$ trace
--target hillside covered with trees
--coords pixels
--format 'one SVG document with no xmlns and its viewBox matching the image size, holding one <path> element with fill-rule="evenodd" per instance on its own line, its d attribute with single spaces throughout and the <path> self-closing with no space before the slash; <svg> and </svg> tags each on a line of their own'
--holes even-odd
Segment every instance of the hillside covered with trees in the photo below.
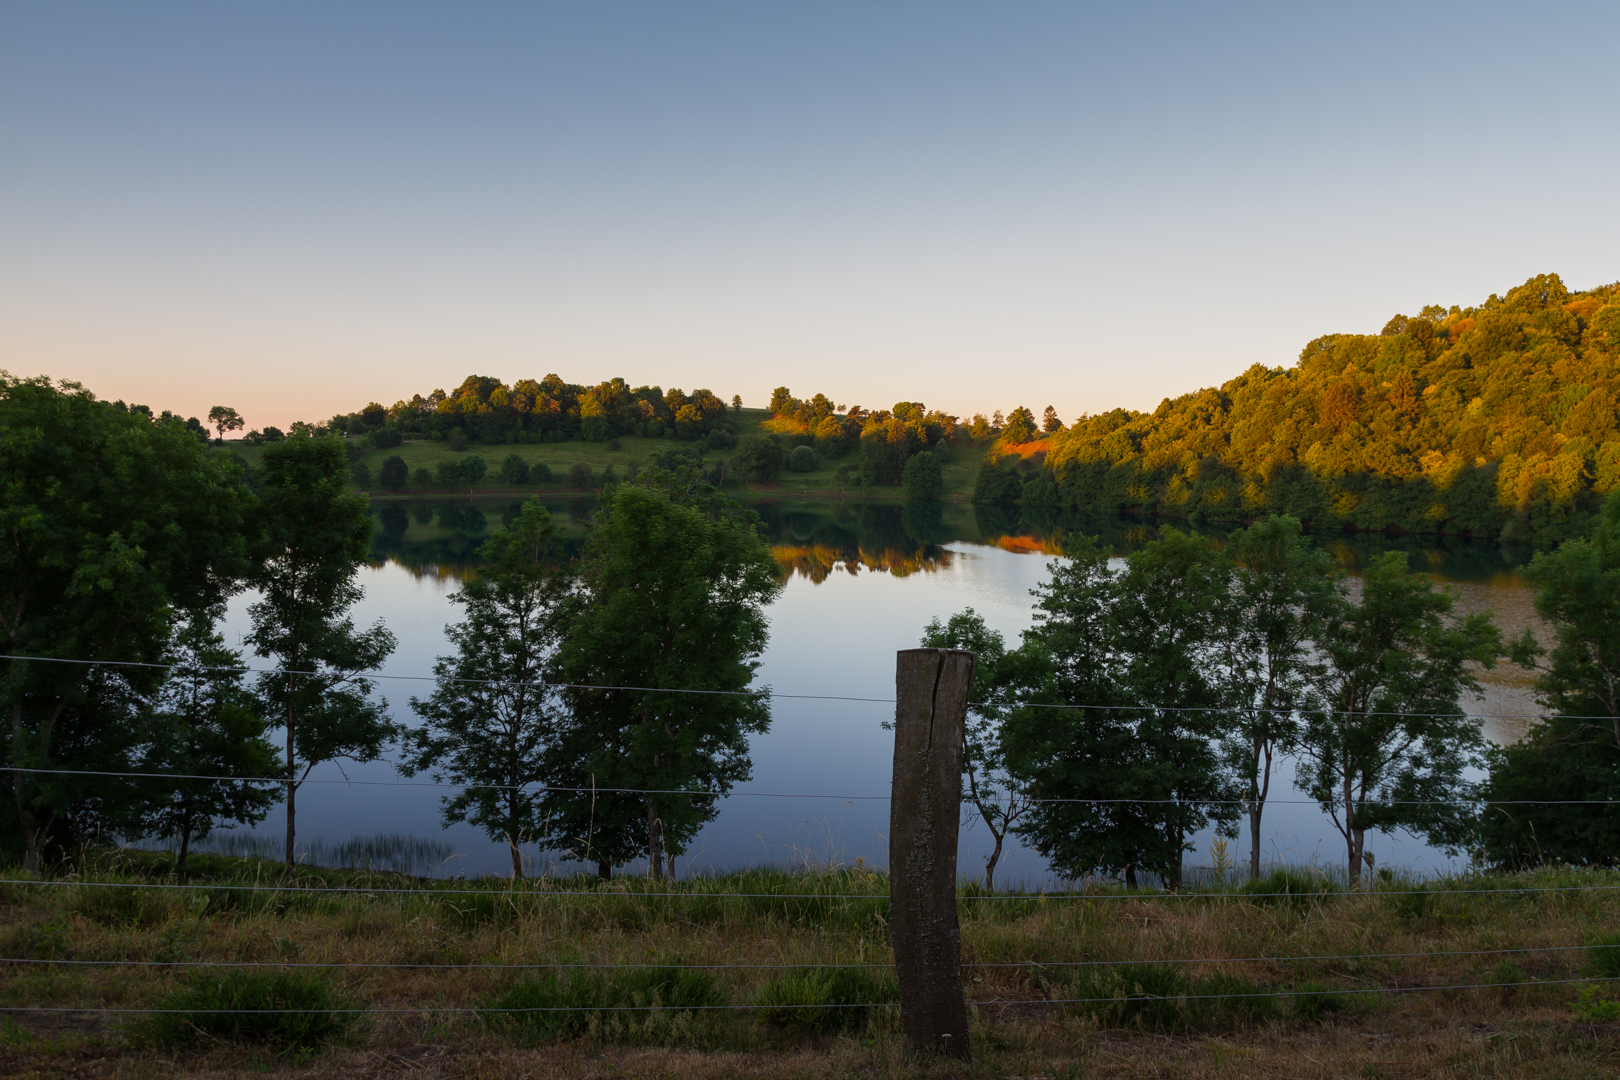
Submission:
<svg viewBox="0 0 1620 1080">
<path fill-rule="evenodd" d="M 627 435 L 697 439 L 729 428 L 728 417 L 742 406 L 740 398 L 733 396 L 729 412 L 727 403 L 707 388 L 687 394 L 676 387 L 666 391 L 656 386 L 632 387 L 619 376 L 591 386 L 564 382 L 557 374 L 549 374 L 540 380 L 522 379 L 508 385 L 491 376 L 468 375 L 451 393 L 440 389 L 386 406 L 374 402 L 355 412 L 337 414 L 323 424 L 296 424 L 293 429 L 308 428 L 312 434 L 383 435 L 380 444 L 397 445 L 386 438 L 391 435 L 447 440 L 459 438 L 491 444 L 559 442 L 577 439 L 596 442 Z M 269 428 L 246 435 L 248 442 L 275 441 L 285 436 L 277 429 Z"/>
<path fill-rule="evenodd" d="M 1099 511 L 1155 512 L 1197 519 L 1245 520 L 1272 513 L 1293 515 L 1317 527 L 1448 533 L 1547 544 L 1582 530 L 1607 492 L 1620 485 L 1620 283 L 1577 293 L 1549 273 L 1470 308 L 1426 306 L 1413 316 L 1395 315 L 1378 334 L 1330 334 L 1309 342 L 1293 368 L 1254 366 L 1226 384 L 1165 400 L 1151 413 L 1119 409 L 1087 417 L 1028 444 L 1003 436 L 978 485 L 978 500 L 1063 505 Z"/>
</svg>

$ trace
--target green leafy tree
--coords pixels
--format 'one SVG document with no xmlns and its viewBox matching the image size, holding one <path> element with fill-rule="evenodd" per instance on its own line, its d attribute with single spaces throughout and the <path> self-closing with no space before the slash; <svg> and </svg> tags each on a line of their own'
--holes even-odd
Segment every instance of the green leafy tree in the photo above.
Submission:
<svg viewBox="0 0 1620 1080">
<path fill-rule="evenodd" d="M 419 490 L 425 491 L 433 485 L 434 480 L 432 472 L 424 467 L 418 467 L 413 474 L 413 481 Z"/>
<path fill-rule="evenodd" d="M 976 504 L 1004 504 L 1017 502 L 1023 495 L 1024 482 L 1018 471 L 1015 457 L 992 459 L 988 455 L 980 468 L 976 478 L 973 500 Z"/>
<path fill-rule="evenodd" d="M 1218 605 L 1218 681 L 1233 721 L 1224 733 L 1226 751 L 1242 784 L 1250 833 L 1250 877 L 1260 877 L 1262 819 L 1276 755 L 1291 752 L 1299 733 L 1298 709 L 1321 673 L 1311 647 L 1338 595 L 1336 580 L 1341 576 L 1332 558 L 1305 540 L 1298 519 L 1274 516 L 1229 536 L 1225 552 L 1232 561 L 1232 589 L 1225 603 Z"/>
<path fill-rule="evenodd" d="M 464 608 L 463 618 L 445 630 L 456 652 L 435 662 L 436 688 L 430 698 L 410 700 L 423 725 L 407 734 L 402 768 L 409 775 L 428 770 L 436 782 L 460 788 L 441 800 L 444 824 L 468 821 L 509 845 L 514 880 L 524 876 L 520 845 L 549 835 L 538 786 L 546 780 L 545 757 L 554 742 L 560 706 L 545 677 L 559 643 L 570 580 L 550 514 L 532 498 L 507 530 L 486 540 L 481 549 L 485 564 L 449 598 Z"/>
<path fill-rule="evenodd" d="M 272 659 L 280 670 L 260 677 L 257 690 L 265 716 L 281 726 L 285 739 L 286 867 L 289 878 L 295 872 L 296 794 L 314 765 L 342 758 L 363 762 L 378 759 L 399 731 L 388 718 L 386 702 L 373 698 L 366 674 L 377 669 L 395 648 L 395 637 L 380 621 L 368 630 L 358 631 L 347 613 L 364 595 L 356 577 L 369 555 L 373 525 L 365 498 L 350 492 L 344 482 L 344 450 L 339 440 L 296 437 L 268 447 L 263 458 L 259 516 L 265 541 L 264 562 L 253 579 L 261 598 L 249 607 L 251 626 L 245 640 L 259 656 Z"/>
<path fill-rule="evenodd" d="M 409 478 L 409 469 L 403 458 L 399 455 L 391 455 L 382 462 L 379 471 L 378 478 L 381 485 L 391 490 L 399 490 L 404 488 Z"/>
<path fill-rule="evenodd" d="M 650 470 L 605 492 L 583 557 L 580 599 L 557 659 L 570 709 L 568 729 L 558 743 L 549 806 L 563 846 L 605 870 L 644 851 L 654 878 L 716 812 L 718 795 L 749 776 L 748 736 L 766 731 L 770 716 L 767 694 L 748 690 L 769 633 L 765 608 L 780 591 L 777 569 L 756 516 L 722 497 L 704 481 L 700 466 L 675 471 Z M 632 789 L 646 794 L 618 793 L 587 799 L 555 788 Z"/>
<path fill-rule="evenodd" d="M 438 466 L 438 482 L 444 487 L 469 487 L 475 484 L 487 474 L 487 464 L 480 455 L 469 454 L 464 457 L 440 462 Z"/>
<path fill-rule="evenodd" d="M 1215 745 L 1222 725 L 1219 691 L 1211 679 L 1217 645 L 1214 616 L 1229 589 L 1222 561 L 1205 540 L 1166 528 L 1158 539 L 1130 556 L 1121 572 L 1110 569 L 1106 553 L 1089 542 L 1078 543 L 1065 564 L 1053 563 L 1052 578 L 1037 589 L 1037 623 L 1026 635 L 1026 645 L 1046 656 L 1051 675 L 1038 679 L 1038 657 L 1031 657 L 1024 698 L 1010 710 L 1003 739 L 1009 770 L 1044 799 L 1063 800 L 1038 803 L 1019 832 L 1066 873 L 1121 872 L 1133 887 L 1140 869 L 1159 874 L 1170 889 L 1179 888 L 1188 837 L 1214 820 L 1224 828 L 1235 815 L 1232 786 Z"/>
<path fill-rule="evenodd" d="M 1063 430 L 1064 426 L 1054 406 L 1048 405 L 1044 409 L 1041 427 L 1043 433 L 1050 434 Z"/>
<path fill-rule="evenodd" d="M 932 451 L 924 451 L 910 457 L 905 466 L 903 476 L 903 492 L 908 499 L 940 499 L 944 493 L 943 471 L 939 460 Z"/>
<path fill-rule="evenodd" d="M 1038 431 L 1032 412 L 1028 408 L 1021 406 L 1011 411 L 1007 417 L 1002 431 L 1001 440 L 1007 444 L 1018 444 L 1030 442 L 1036 438 Z"/>
<path fill-rule="evenodd" d="M 214 829 L 257 824 L 280 797 L 279 786 L 263 783 L 276 778 L 276 749 L 265 736 L 267 726 L 249 689 L 244 685 L 240 654 L 227 648 L 207 613 L 191 617 L 176 635 L 166 659 L 172 665 L 145 721 L 147 744 L 138 771 L 159 775 L 156 779 L 143 781 L 142 833 L 179 840 L 174 872 L 183 875 L 192 842 L 206 839 Z M 239 782 L 221 781 L 214 777 L 239 778 Z"/>
<path fill-rule="evenodd" d="M 134 736 L 114 721 L 128 712 L 108 706 L 114 696 L 142 697 L 154 691 L 162 675 L 157 668 L 97 668 L 96 663 L 162 661 L 177 613 L 209 610 L 238 588 L 251 566 L 247 537 L 252 498 L 239 465 L 229 456 L 212 454 L 180 423 L 154 422 L 148 414 L 101 401 L 77 384 L 0 374 L 0 636 L 0 708 L 6 717 L 5 766 L 10 768 L 12 839 L 23 867 L 37 871 L 47 838 L 60 828 L 75 803 L 105 783 L 92 777 L 20 772 L 24 769 L 127 769 Z"/>
<path fill-rule="evenodd" d="M 1367 832 L 1405 828 L 1455 851 L 1468 834 L 1468 815 L 1456 804 L 1473 794 L 1465 770 L 1482 763 L 1484 744 L 1478 723 L 1462 713 L 1461 696 L 1481 691 L 1472 665 L 1491 667 L 1502 651 L 1500 633 L 1485 614 L 1453 617 L 1454 597 L 1409 571 L 1404 553 L 1391 551 L 1372 563 L 1362 575 L 1359 599 L 1340 598 L 1325 615 L 1316 644 L 1324 663 L 1305 704 L 1296 781 L 1327 813 L 1346 842 L 1348 876 L 1353 885 L 1361 880 Z"/>
<path fill-rule="evenodd" d="M 1479 825 L 1484 855 L 1493 864 L 1504 867 L 1548 860 L 1578 865 L 1613 865 L 1620 857 L 1620 817 L 1613 804 L 1620 800 L 1620 494 L 1611 493 L 1604 503 L 1601 518 L 1590 538 L 1565 541 L 1553 552 L 1538 553 L 1523 573 L 1534 589 L 1536 609 L 1555 631 L 1551 649 L 1544 649 L 1528 630 L 1510 645 L 1512 660 L 1537 671 L 1536 691 L 1549 716 L 1533 725 L 1524 741 L 1491 751 L 1491 772 L 1482 792 L 1486 805 Z"/>
<path fill-rule="evenodd" d="M 1001 634 L 988 628 L 979 614 L 967 607 L 943 624 L 936 618 L 926 627 L 921 643 L 926 648 L 964 649 L 977 654 L 964 733 L 963 776 L 967 786 L 963 794 L 991 835 L 994 846 L 985 861 L 985 889 L 994 891 L 994 874 L 1002 853 L 1006 836 L 1034 805 L 1028 786 L 1008 774 L 1001 745 L 1001 730 L 1010 702 L 1015 700 L 1023 687 L 1027 655 L 1017 652 L 1009 653 Z"/>
<path fill-rule="evenodd" d="M 581 461 L 576 461 L 569 467 L 568 476 L 570 484 L 577 489 L 584 490 L 592 486 L 593 476 L 593 470 L 588 463 Z"/>
<path fill-rule="evenodd" d="M 244 427 L 245 422 L 238 412 L 233 408 L 225 406 L 215 406 L 210 409 L 208 416 L 209 425 L 215 428 L 218 434 L 218 441 L 223 444 L 225 431 L 237 431 Z"/>
<path fill-rule="evenodd" d="M 780 443 L 768 436 L 754 435 L 741 439 L 730 461 L 732 468 L 744 478 L 759 483 L 776 483 L 785 464 L 786 456 Z"/>
<path fill-rule="evenodd" d="M 503 460 L 500 471 L 501 480 L 508 485 L 515 486 L 527 483 L 530 477 L 530 467 L 521 456 L 512 453 Z"/>
<path fill-rule="evenodd" d="M 813 471 L 818 463 L 814 448 L 808 445 L 801 445 L 794 448 L 788 459 L 788 466 L 791 471 L 803 473 Z"/>
</svg>

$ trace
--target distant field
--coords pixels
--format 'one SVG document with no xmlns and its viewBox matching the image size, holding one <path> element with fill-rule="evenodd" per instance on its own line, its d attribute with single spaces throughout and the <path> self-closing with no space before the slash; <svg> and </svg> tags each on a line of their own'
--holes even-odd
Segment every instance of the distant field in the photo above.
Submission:
<svg viewBox="0 0 1620 1080">
<path fill-rule="evenodd" d="M 463 452 L 452 451 L 446 442 L 415 439 L 389 450 L 369 449 L 362 459 L 375 479 L 385 458 L 399 454 L 413 473 L 420 467 L 436 472 L 439 462 L 473 453 L 483 458 L 490 470 L 484 479 L 470 487 L 447 488 L 434 485 L 427 494 L 502 495 L 516 491 L 563 492 L 574 490 L 566 482 L 567 470 L 577 462 L 586 462 L 598 477 L 610 464 L 621 478 L 633 460 L 645 463 L 655 453 L 674 448 L 691 449 L 698 445 L 671 438 L 619 437 L 617 451 L 609 448 L 611 444 L 574 441 L 561 443 L 492 445 L 474 442 Z M 859 457 L 853 449 L 838 459 L 820 459 L 815 470 L 799 474 L 784 470 L 778 483 L 771 485 L 731 482 L 726 487 L 741 495 L 858 495 L 864 499 L 898 499 L 903 496 L 899 487 L 861 487 L 851 480 L 839 481 L 837 468 L 846 462 L 853 468 Z M 969 499 L 985 448 L 964 444 L 953 450 L 953 458 L 943 469 L 946 498 L 957 502 Z M 514 453 L 531 465 L 546 464 L 554 476 L 550 484 L 514 488 L 504 485 L 497 474 L 502 460 Z M 769 414 L 764 410 L 743 409 L 733 427 L 739 437 L 759 433 Z M 226 447 L 257 465 L 264 447 L 232 442 Z M 708 460 L 726 458 L 729 451 L 706 452 Z M 371 493 L 384 498 L 394 494 L 374 485 Z M 413 483 L 401 495 L 413 496 L 420 493 Z M 362 437 L 349 437 L 351 444 L 365 443 Z"/>
</svg>

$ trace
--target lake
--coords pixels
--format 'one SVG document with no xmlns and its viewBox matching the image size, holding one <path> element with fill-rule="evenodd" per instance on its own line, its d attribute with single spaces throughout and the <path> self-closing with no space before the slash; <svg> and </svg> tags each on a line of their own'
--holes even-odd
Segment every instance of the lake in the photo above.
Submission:
<svg viewBox="0 0 1620 1080">
<path fill-rule="evenodd" d="M 757 678 L 775 693 L 772 728 L 752 741 L 753 779 L 739 787 L 678 866 L 681 875 L 764 864 L 826 865 L 865 860 L 885 865 L 892 738 L 881 726 L 894 709 L 884 702 L 797 700 L 790 695 L 893 699 L 895 651 L 916 646 L 927 622 L 971 606 L 1013 643 L 1031 621 L 1031 594 L 1068 535 L 1097 534 L 1117 552 L 1127 552 L 1156 534 L 1152 524 L 944 504 L 912 505 L 785 500 L 755 503 L 786 576 L 786 587 L 770 611 L 771 639 Z M 354 613 L 358 625 L 384 620 L 400 639 L 378 685 L 398 720 L 414 723 L 408 698 L 430 693 L 432 663 L 447 648 L 442 629 L 459 610 L 448 600 L 484 538 L 516 514 L 518 502 L 423 500 L 375 504 L 374 565 L 361 572 L 366 595 Z M 407 781 L 390 764 L 338 762 L 317 768 L 299 795 L 300 846 L 318 841 L 329 850 L 342 841 L 385 833 L 440 838 L 448 847 L 432 859 L 434 873 L 471 876 L 510 872 L 507 850 L 464 824 L 441 829 L 438 792 L 423 776 Z M 1484 544 L 1334 534 L 1318 539 L 1352 571 L 1385 550 L 1406 549 L 1413 566 L 1457 588 L 1461 609 L 1490 611 L 1507 634 L 1540 627 L 1515 564 L 1528 554 Z M 1341 866 L 1344 845 L 1328 819 L 1291 787 L 1291 766 L 1285 762 L 1266 809 L 1266 859 Z M 1535 710 L 1528 673 L 1506 665 L 1483 675 L 1484 698 L 1466 704 L 1495 742 L 1520 738 Z M 1378 864 L 1427 872 L 1454 868 L 1454 862 L 1416 838 L 1399 834 L 1368 839 Z M 996 875 L 998 884 L 1053 882 L 1043 859 L 1010 840 Z M 582 544 L 592 504 L 589 500 L 546 500 L 570 544 Z M 963 830 L 958 869 L 979 876 L 992 840 L 982 825 Z M 227 640 L 239 645 L 251 597 L 238 597 L 227 614 Z M 284 823 L 279 808 L 255 832 L 278 852 Z M 1198 837 L 1188 865 L 1208 864 L 1209 834 Z M 527 851 L 535 873 L 557 868 L 546 852 Z M 1231 849 L 1240 864 L 1246 854 L 1246 833 Z"/>
</svg>

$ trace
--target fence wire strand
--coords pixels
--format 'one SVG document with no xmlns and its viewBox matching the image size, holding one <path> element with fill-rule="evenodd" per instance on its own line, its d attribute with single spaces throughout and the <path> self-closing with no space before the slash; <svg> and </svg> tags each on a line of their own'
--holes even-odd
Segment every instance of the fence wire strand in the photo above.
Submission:
<svg viewBox="0 0 1620 1080">
<path fill-rule="evenodd" d="M 146 1007 L 0 1006 L 2 1013 L 40 1012 L 121 1015 L 262 1015 L 473 1014 L 485 1016 L 543 1013 L 659 1012 L 668 1013 L 777 1009 L 898 1008 L 898 1002 L 879 1003 L 758 1005 L 754 1004 L 728 1004 L 651 1007 L 645 1006 L 434 1006 L 363 1008 L 199 1009 Z M 1448 984 L 1410 987 L 1350 987 L 1322 989 L 1224 993 L 1067 998 L 987 999 L 967 1001 L 970 1008 L 1053 1005 L 1173 1002 L 1193 1000 L 1220 1000 L 1270 998 L 1320 998 L 1340 994 L 1399 994 L 1592 984 L 1613 981 L 1594 977 L 1505 982 Z"/>
<path fill-rule="evenodd" d="M 0 886 L 12 885 L 45 887 L 265 892 L 282 895 L 405 895 L 449 900 L 485 896 L 539 900 L 553 898 L 726 900 L 859 900 L 889 902 L 888 894 L 684 892 L 680 891 L 648 892 L 580 890 L 446 889 L 351 886 L 313 887 L 252 884 L 196 884 L 157 882 L 101 882 L 46 879 L 0 878 Z M 1321 900 L 1374 898 L 1399 896 L 1512 895 L 1618 891 L 1620 884 L 1604 885 L 1364 890 L 1248 892 L 1063 893 L 1013 894 L 958 894 L 957 901 L 992 901 L 1041 903 L 1052 901 L 1258 900 L 1263 899 Z"/>
<path fill-rule="evenodd" d="M 621 685 L 578 684 L 496 679 L 442 679 L 438 676 L 382 674 L 370 672 L 350 674 L 343 679 L 409 681 L 476 685 L 726 696 L 757 697 L 786 700 L 814 700 L 885 704 L 896 704 L 893 698 L 805 694 L 781 694 L 768 687 L 737 691 Z M 1036 702 L 967 702 L 971 709 L 1043 708 L 1066 710 L 1137 711 L 1168 713 L 1292 714 L 1296 713 L 1335 714 L 1346 710 L 1244 705 L 1221 706 L 1169 706 L 1149 704 L 1083 704 Z M 93 660 L 0 653 L 0 659 L 104 667 L 131 667 L 147 669 L 174 669 L 241 674 L 337 677 L 337 673 L 311 670 L 104 660 Z M 1451 717 L 1459 714 L 1352 710 L 1353 715 L 1432 718 Z M 1520 713 L 1464 714 L 1469 719 L 1539 719 L 1548 714 L 1541 712 Z M 1613 721 L 1614 716 L 1564 716 L 1573 720 Z"/>
<path fill-rule="evenodd" d="M 648 970 L 672 968 L 703 970 L 794 970 L 893 969 L 893 963 L 683 963 L 679 964 L 645 963 L 477 963 L 465 964 L 291 961 L 147 961 L 143 960 L 0 957 L 0 964 L 98 967 L 195 968 L 253 969 L 515 971 L 540 970 Z M 1381 959 L 1443 959 L 1457 957 L 1588 951 L 1589 946 L 1528 946 L 1496 949 L 1259 957 L 1130 958 L 1111 960 L 1062 961 L 960 962 L 963 970 L 1043 969 L 1150 965 L 1330 962 Z"/>
</svg>

